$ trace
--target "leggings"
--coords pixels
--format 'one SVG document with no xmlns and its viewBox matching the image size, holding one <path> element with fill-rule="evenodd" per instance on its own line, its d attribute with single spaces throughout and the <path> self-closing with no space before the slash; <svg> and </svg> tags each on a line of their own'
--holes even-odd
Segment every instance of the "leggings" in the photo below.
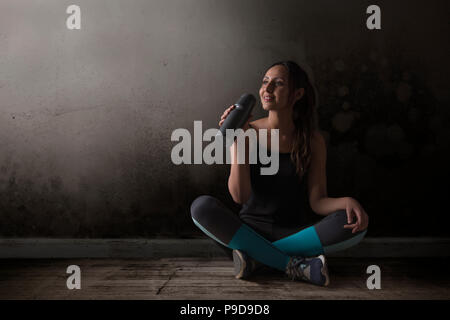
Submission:
<svg viewBox="0 0 450 320">
<path fill-rule="evenodd" d="M 223 246 L 230 249 L 238 249 L 243 251 L 256 261 L 284 272 L 291 256 L 299 256 L 308 257 L 331 253 L 349 248 L 361 242 L 368 229 L 353 234 L 351 230 L 343 227 L 347 222 L 346 210 L 340 210 L 330 214 L 312 226 L 301 228 L 283 227 L 256 221 L 249 220 L 243 221 L 220 201 L 213 197 L 204 195 L 195 199 L 191 206 L 191 216 L 195 225 L 201 229 L 205 234 Z"/>
</svg>

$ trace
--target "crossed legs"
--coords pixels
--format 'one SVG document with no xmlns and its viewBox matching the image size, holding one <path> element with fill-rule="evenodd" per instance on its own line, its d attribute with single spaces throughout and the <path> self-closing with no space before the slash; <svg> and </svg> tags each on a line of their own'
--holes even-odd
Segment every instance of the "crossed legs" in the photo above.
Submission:
<svg viewBox="0 0 450 320">
<path fill-rule="evenodd" d="M 195 224 L 207 235 L 225 247 L 232 249 L 238 249 L 245 252 L 255 260 L 278 270 L 285 271 L 287 265 L 291 256 L 314 256 L 322 254 L 327 254 L 345 249 L 355 245 L 361 241 L 367 230 L 352 234 L 350 229 L 342 228 L 347 222 L 347 216 L 344 209 L 330 214 L 314 225 L 298 231 L 294 230 L 291 234 L 272 242 L 245 223 L 219 200 L 210 196 L 204 195 L 195 199 L 191 206 L 191 216 Z"/>
</svg>

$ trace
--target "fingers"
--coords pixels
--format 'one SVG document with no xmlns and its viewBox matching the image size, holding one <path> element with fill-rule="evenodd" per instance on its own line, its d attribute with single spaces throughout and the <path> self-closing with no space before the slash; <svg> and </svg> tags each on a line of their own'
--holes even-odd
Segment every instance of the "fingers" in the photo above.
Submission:
<svg viewBox="0 0 450 320">
<path fill-rule="evenodd" d="M 359 229 L 359 227 L 357 223 L 354 224 L 344 225 L 344 228 L 348 229 L 352 229 L 352 233 L 354 233 L 358 231 Z"/>
<path fill-rule="evenodd" d="M 226 118 L 230 112 L 234 109 L 235 109 L 236 105 L 233 105 L 231 106 L 225 110 L 224 114 L 221 116 L 224 118 Z"/>
<path fill-rule="evenodd" d="M 346 208 L 347 218 L 347 222 L 349 225 L 352 221 L 352 218 L 353 216 L 351 207 L 347 206 Z"/>
<path fill-rule="evenodd" d="M 368 216 L 364 209 L 363 209 L 357 201 L 348 201 L 347 206 L 346 204 L 347 222 L 348 224 L 344 226 L 344 228 L 351 229 L 352 229 L 352 233 L 358 232 L 366 229 L 368 225 Z M 352 220 L 355 215 L 356 217 L 356 222 L 352 224 Z"/>
<path fill-rule="evenodd" d="M 368 219 L 369 219 L 367 214 L 363 208 L 361 207 L 357 209 L 360 210 L 358 214 L 359 214 L 358 221 L 357 223 L 359 224 L 358 230 L 361 231 L 367 229 L 368 225 Z"/>
<path fill-rule="evenodd" d="M 356 232 L 360 229 L 361 225 L 361 213 L 360 209 L 356 207 L 349 206 L 346 208 L 347 216 L 347 225 L 344 225 L 344 228 L 348 229 L 352 229 L 352 233 Z M 352 219 L 355 215 L 356 217 L 356 222 L 352 224 Z"/>
<path fill-rule="evenodd" d="M 353 233 L 357 232 L 360 227 L 361 221 L 361 213 L 359 209 L 350 202 L 346 204 L 347 221 L 348 225 L 344 225 L 344 228 L 351 229 L 352 229 L 352 233 Z M 356 223 L 352 224 L 353 218 L 355 215 L 357 219 Z"/>
<path fill-rule="evenodd" d="M 357 220 L 355 223 L 351 224 L 344 225 L 344 228 L 348 229 L 352 229 L 352 233 L 356 233 L 356 232 L 365 230 L 367 228 L 368 224 L 368 217 L 364 210 L 362 210 L 363 214 L 361 214 L 361 211 L 358 212 L 359 209 L 357 208 L 352 209 L 355 210 L 357 218 Z"/>
<path fill-rule="evenodd" d="M 229 114 L 236 106 L 237 105 L 233 105 L 229 107 L 228 107 L 224 112 L 221 117 L 221 120 L 219 122 L 219 126 L 221 126 L 223 122 L 224 122 L 226 118 Z"/>
</svg>

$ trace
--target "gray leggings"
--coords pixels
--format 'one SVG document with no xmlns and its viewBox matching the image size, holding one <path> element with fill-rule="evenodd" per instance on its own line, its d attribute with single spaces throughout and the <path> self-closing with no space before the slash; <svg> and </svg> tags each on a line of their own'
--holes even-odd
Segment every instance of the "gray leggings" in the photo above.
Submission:
<svg viewBox="0 0 450 320">
<path fill-rule="evenodd" d="M 245 251 L 256 260 L 263 262 L 271 259 L 262 258 L 266 255 L 281 253 L 285 256 L 315 256 L 321 254 L 326 254 L 346 249 L 359 243 L 367 232 L 367 229 L 356 233 L 342 226 L 347 225 L 347 215 L 345 210 L 341 210 L 331 213 L 314 225 L 302 227 L 283 227 L 250 219 L 243 220 L 234 213 L 219 200 L 206 194 L 195 199 L 191 206 L 191 216 L 194 222 L 204 233 L 217 242 L 230 258 L 232 249 L 239 249 Z"/>
</svg>

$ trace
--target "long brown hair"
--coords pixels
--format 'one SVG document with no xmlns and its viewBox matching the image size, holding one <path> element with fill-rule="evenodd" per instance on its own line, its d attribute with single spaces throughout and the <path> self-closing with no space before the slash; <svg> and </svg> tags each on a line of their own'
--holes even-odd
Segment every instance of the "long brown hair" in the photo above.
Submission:
<svg viewBox="0 0 450 320">
<path fill-rule="evenodd" d="M 289 99 L 293 99 L 295 89 L 304 88 L 304 95 L 293 105 L 293 121 L 295 126 L 295 130 L 291 152 L 291 159 L 296 167 L 296 172 L 301 180 L 310 166 L 311 156 L 311 142 L 313 133 L 317 128 L 316 103 L 316 96 L 314 88 L 311 83 L 307 74 L 298 64 L 292 61 L 282 61 L 273 64 L 269 69 L 277 65 L 283 65 L 287 69 L 289 76 L 289 88 L 290 95 Z"/>
</svg>

